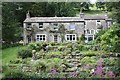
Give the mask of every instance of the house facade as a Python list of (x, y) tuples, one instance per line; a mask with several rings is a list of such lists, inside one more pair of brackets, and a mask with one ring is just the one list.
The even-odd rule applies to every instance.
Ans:
[(27, 13), (26, 16), (26, 18), (23, 23), (24, 29), (24, 44), (28, 44), (28, 43), (36, 41), (39, 42), (45, 41), (49, 43), (49, 42), (53, 42), (58, 43), (62, 41), (69, 42), (73, 42), (77, 41), (77, 39), (81, 36), (79, 35), (84, 34), (86, 39), (85, 41), (86, 43), (91, 41), (94, 40), (94, 35), (100, 31), (101, 29), (105, 29), (109, 28), (112, 24), (112, 19), (108, 18), (108, 16), (104, 14), (105, 15), (97, 15), (91, 16), (85, 15), (82, 13), (81, 12), (79, 17), (30, 17), (29, 13)]

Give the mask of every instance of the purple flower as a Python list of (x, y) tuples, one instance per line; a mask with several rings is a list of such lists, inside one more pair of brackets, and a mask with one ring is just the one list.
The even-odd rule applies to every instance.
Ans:
[(76, 74), (76, 72), (72, 72), (72, 73), (73, 78)]
[(96, 75), (101, 76), (103, 71), (101, 66), (97, 66), (95, 73)]
[(94, 73), (96, 74), (94, 75), (101, 76), (102, 76), (103, 71), (102, 68), (102, 63), (103, 62), (99, 61), (98, 60), (96, 69)]
[(98, 61), (97, 64), (98, 66), (102, 66), (102, 62), (100, 61)]
[(112, 71), (108, 71), (107, 74), (107, 76), (111, 78), (115, 77), (115, 76)]
[(50, 71), (52, 75), (55, 75), (56, 73), (56, 69), (54, 68), (52, 68), (51, 71)]

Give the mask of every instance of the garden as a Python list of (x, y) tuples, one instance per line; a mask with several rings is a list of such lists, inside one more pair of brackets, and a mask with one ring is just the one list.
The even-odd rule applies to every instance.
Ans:
[[(70, 78), (73, 80), (73, 78), (96, 78), (106, 78), (108, 80), (111, 78), (113, 80), (119, 80), (120, 76), (120, 66), (119, 62), (120, 62), (119, 58), (120, 54), (120, 14), (120, 6), (120, 2), (116, 2), (112, 3), (106, 2), (102, 1), (104, 2), (98, 2), (93, 5), (88, 2), (88, 3), (85, 2), (81, 4), (81, 2), (79, 3), (75, 3), (73, 2), (69, 3), (61, 2), (63, 3), (40, 2), (34, 3), (18, 3), (14, 2), (10, 3), (11, 2), (6, 2), (2, 3), (2, 15), (2, 38), (3, 42), (2, 46), (0, 46), (2, 49), (2, 55), (0, 55), (2, 63), (2, 67), (0, 70), (2, 72), (0, 75), (0, 79), (5, 80), (38, 80), (43, 80), (43, 78)], [(32, 16), (57, 16), (62, 17), (79, 16), (80, 9), (82, 10), (83, 8), (83, 12), (88, 15), (109, 14), (110, 18), (112, 18), (115, 23), (115, 24), (111, 26), (107, 30), (105, 29), (101, 29), (95, 36), (95, 40), (90, 43), (85, 43), (84, 40), (85, 40), (84, 35), (74, 43), (70, 42), (65, 42), (57, 43), (57, 44), (53, 42), (48, 43), (44, 42), (41, 43), (37, 42), (33, 42), (23, 46), (21, 43), (16, 43), (21, 39), (23, 32), (23, 20), (25, 20), (26, 11), (30, 10)], [(90, 79), (93, 80), (95, 79)]]
[(67, 42), (56, 44), (53, 42), (52, 41), (46, 49), (43, 48), (43, 44), (44, 45), (48, 44), (45, 42), (40, 43), (38, 42), (34, 42), (30, 43), (22, 49), (17, 51), (16, 57), (18, 58), (14, 59), (9, 60), (9, 64), (4, 64), (3, 67), (3, 72), (5, 76), (5, 78), (114, 78), (119, 76), (118, 57), (117, 58), (116, 54), (110, 54), (106, 51), (101, 50), (96, 46), (92, 44), (87, 44), (81, 41), (77, 41), (76, 43)]

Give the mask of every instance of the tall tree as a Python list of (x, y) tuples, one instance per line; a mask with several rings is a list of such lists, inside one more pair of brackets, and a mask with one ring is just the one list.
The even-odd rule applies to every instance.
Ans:
[(20, 35), (20, 30), (21, 32), (19, 24), (17, 17), (15, 13), (16, 13), (16, 8), (19, 7), (15, 4), (11, 3), (3, 3), (2, 12), (3, 12), (2, 19), (2, 26), (3, 24), (2, 29), (2, 39), (6, 41), (7, 42), (11, 42), (12, 41), (13, 42), (17, 40)]
[(96, 5), (97, 9), (101, 9), (100, 10), (102, 9), (105, 10), (105, 2), (97, 2)]
[(106, 2), (106, 6), (107, 10), (111, 12), (110, 17), (114, 18), (112, 19), (114, 20), (119, 23), (120, 23), (120, 1), (118, 2)]

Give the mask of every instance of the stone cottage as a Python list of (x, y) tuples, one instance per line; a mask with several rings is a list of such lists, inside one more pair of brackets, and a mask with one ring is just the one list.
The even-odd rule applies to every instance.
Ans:
[(94, 35), (99, 31), (102, 29), (106, 29), (110, 27), (111, 24), (112, 26), (112, 19), (108, 18), (108, 16), (106, 14), (102, 15), (96, 15), (92, 16), (88, 15), (84, 15), (84, 13), (80, 13), (80, 16), (78, 17), (55, 17), (57, 16), (53, 17), (30, 17), (29, 11), (26, 15), (26, 18), (23, 23), (24, 29), (24, 44), (27, 44), (31, 42), (36, 41), (40, 42), (45, 41), (49, 43), (49, 42), (53, 42), (58, 43), (62, 41), (69, 42), (74, 42), (79, 38), (81, 34), (85, 34), (86, 41), (85, 39), (85, 41), (86, 43), (91, 41), (94, 40)]

